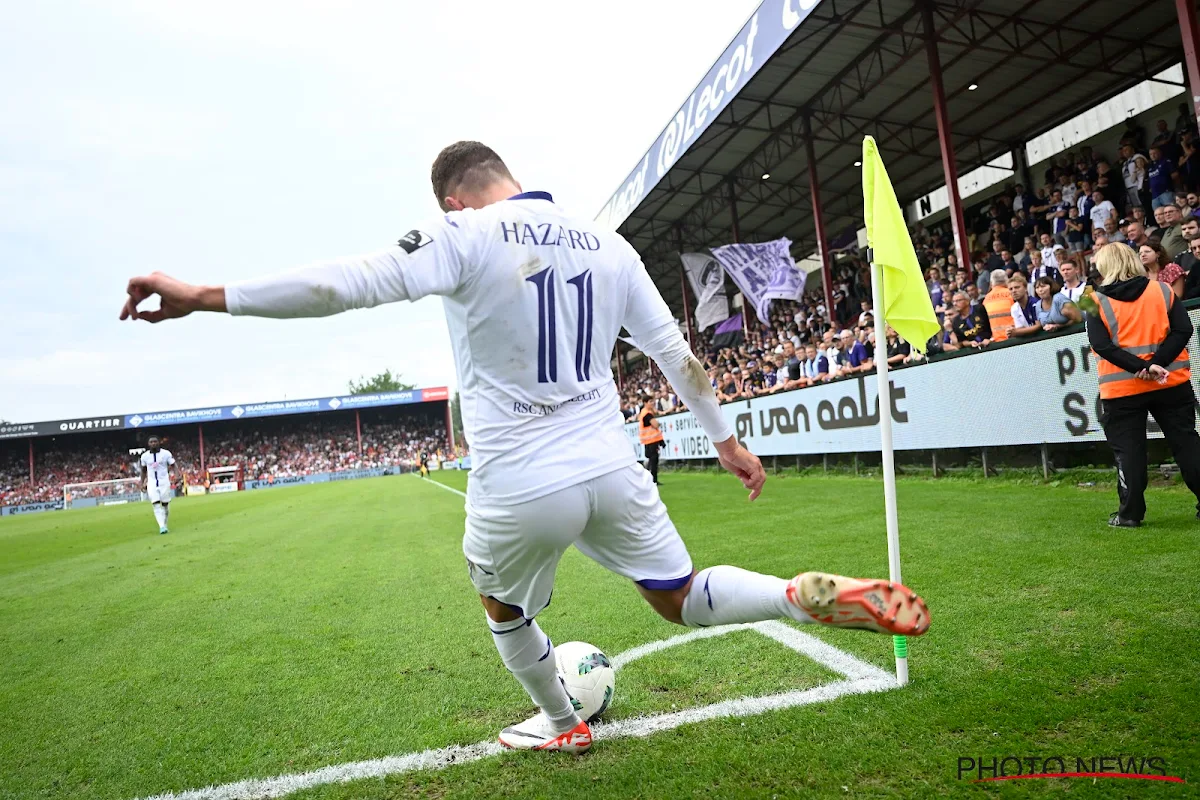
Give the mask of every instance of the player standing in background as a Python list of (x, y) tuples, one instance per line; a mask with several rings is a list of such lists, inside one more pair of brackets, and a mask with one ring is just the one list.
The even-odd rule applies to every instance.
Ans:
[[(761, 462), (735, 440), (700, 362), (695, 358), (635, 250), (619, 235), (560, 209), (546, 192), (524, 192), (496, 153), (478, 142), (460, 142), (444, 149), (432, 165), (432, 186), (444, 213), (406, 234), (390, 249), (224, 286), (192, 286), (159, 273), (131, 279), (121, 319), (167, 320), (200, 310), (279, 318), (320, 316), (432, 295), (442, 295), (461, 390), (462, 417), (474, 464), (467, 494), (464, 552), (501, 660), (525, 688), (541, 712), (500, 732), (500, 743), (513, 748), (585, 752), (591, 745), (591, 729), (577, 715), (556, 671), (552, 644), (534, 619), (550, 602), (557, 562), (571, 544), (607, 568), (632, 580), (653, 609), (671, 622), (698, 627), (782, 618), (911, 635), (925, 633), (930, 622), (924, 602), (902, 585), (807, 572), (789, 580), (719, 565), (697, 571), (649, 476), (638, 464), (626, 436), (609, 361), (622, 327), (658, 365), (714, 444), (721, 464), (757, 498), (766, 478)], [(137, 305), (157, 293), (161, 308), (139, 312)]]
[(176, 462), (170, 451), (163, 449), (158, 436), (152, 436), (148, 439), (147, 448), (139, 459), (143, 489), (148, 496), (160, 528), (160, 534), (168, 534), (169, 503), (172, 497), (172, 468)]

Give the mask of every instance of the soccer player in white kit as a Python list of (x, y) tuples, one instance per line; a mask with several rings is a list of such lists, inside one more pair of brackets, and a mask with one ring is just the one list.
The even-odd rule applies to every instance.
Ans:
[[(466, 438), (472, 446), (473, 469), (467, 492), (464, 552), (500, 657), (540, 709), (531, 719), (503, 730), (498, 740), (510, 748), (585, 752), (591, 745), (591, 729), (578, 717), (556, 673), (552, 644), (534, 618), (549, 604), (558, 560), (572, 544), (605, 567), (632, 580), (654, 610), (672, 622), (698, 627), (781, 618), (913, 635), (927, 631), (929, 614), (922, 599), (901, 585), (806, 571), (790, 581), (725, 565), (696, 570), (650, 478), (638, 464), (626, 436), (610, 365), (614, 344), (622, 327), (653, 358), (715, 445), (721, 465), (740, 479), (754, 501), (766, 480), (759, 459), (740, 446), (724, 419), (704, 369), (689, 348), (635, 250), (620, 235), (561, 209), (547, 192), (524, 192), (495, 152), (478, 142), (459, 142), (441, 151), (432, 168), (433, 189), (444, 214), (419, 225), (386, 250), (223, 286), (192, 286), (159, 273), (131, 279), (121, 317), (159, 322), (200, 310), (278, 318), (313, 317), (433, 295), (442, 296), (456, 364)], [(157, 293), (161, 308), (139, 312), (138, 304)]]
[(171, 469), (176, 463), (170, 451), (162, 448), (158, 436), (151, 436), (147, 442), (147, 447), (139, 459), (143, 492), (147, 494), (152, 505), (153, 512), (160, 528), (160, 534), (168, 534), (169, 505), (172, 495)]

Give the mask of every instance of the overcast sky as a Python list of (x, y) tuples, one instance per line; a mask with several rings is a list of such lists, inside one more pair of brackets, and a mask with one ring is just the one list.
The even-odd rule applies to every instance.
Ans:
[(0, 6), (0, 253), (0, 419), (26, 421), (344, 393), (348, 379), (390, 368), (419, 386), (454, 385), (454, 369), (439, 300), (431, 299), (319, 320), (275, 321), (201, 315), (157, 326), (116, 321), (128, 276), (158, 269), (193, 282), (222, 282), (330, 257), (385, 248), (437, 209), (427, 175), (439, 148), (458, 139), (481, 139), (500, 152), (525, 188), (550, 190), (562, 206), (593, 217), (756, 6), (757, 0), (562, 2), (255, 2), (216, 0), (193, 4), (108, 0), (103, 4), (53, 1)]

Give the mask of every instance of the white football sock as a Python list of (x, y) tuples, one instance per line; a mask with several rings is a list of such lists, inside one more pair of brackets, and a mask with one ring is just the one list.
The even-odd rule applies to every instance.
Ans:
[(161, 505), (163, 512), (163, 523), (162, 523), (164, 527), (168, 525), (169, 517), (169, 504), (165, 503)]
[(811, 617), (789, 602), (786, 596), (787, 580), (781, 578), (748, 571), (737, 567), (723, 565), (706, 568), (695, 575), (683, 604), (681, 615), (686, 626), (693, 627), (705, 627), (724, 624), (741, 623), (787, 618), (806, 623), (814, 622)]
[(514, 675), (560, 733), (564, 733), (577, 726), (578, 720), (570, 698), (558, 677), (552, 643), (534, 620), (518, 619), (506, 622), (498, 622), (487, 618), (498, 651), (505, 665)]
[(165, 516), (164, 511), (161, 505), (157, 503), (153, 503), (152, 506), (155, 518), (161, 528), (165, 527)]

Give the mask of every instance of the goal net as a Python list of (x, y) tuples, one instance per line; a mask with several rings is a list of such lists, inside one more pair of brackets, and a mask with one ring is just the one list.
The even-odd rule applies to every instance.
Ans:
[(68, 484), (63, 487), (64, 508), (67, 509), (84, 504), (80, 501), (88, 501), (85, 505), (105, 505), (137, 502), (143, 498), (140, 477), (113, 480)]

